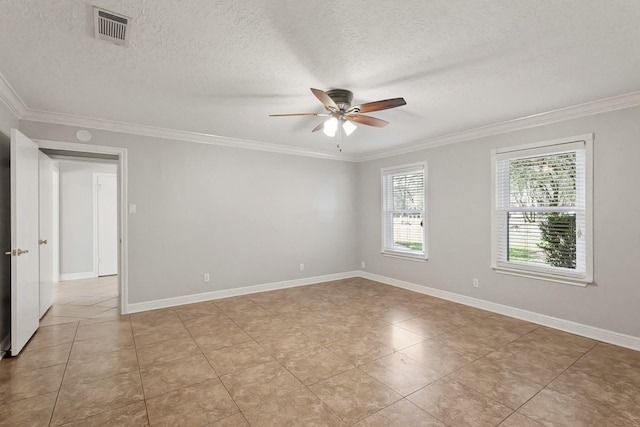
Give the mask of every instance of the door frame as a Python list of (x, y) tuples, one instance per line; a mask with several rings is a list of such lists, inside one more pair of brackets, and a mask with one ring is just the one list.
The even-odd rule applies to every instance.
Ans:
[(100, 154), (113, 155), (118, 157), (117, 163), (118, 167), (117, 173), (118, 185), (118, 234), (120, 242), (119, 248), (118, 279), (118, 290), (120, 297), (120, 310), (121, 314), (128, 314), (128, 217), (127, 213), (128, 199), (127, 188), (128, 190), (128, 176), (127, 172), (128, 156), (128, 152), (126, 148), (95, 145), (50, 140), (34, 139), (33, 141), (42, 149), (48, 149), (70, 151), (80, 154), (84, 153), (91, 154)]
[(93, 268), (95, 276), (100, 278), (99, 263), (99, 226), (98, 203), (98, 178), (101, 176), (109, 176), (116, 175), (116, 187), (117, 185), (117, 173), (99, 172), (93, 172), (92, 176), (93, 206), (93, 247), (94, 251)]

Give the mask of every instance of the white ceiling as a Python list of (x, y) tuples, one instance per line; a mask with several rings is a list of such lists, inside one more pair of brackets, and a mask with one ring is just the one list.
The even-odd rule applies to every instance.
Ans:
[(342, 143), (345, 153), (367, 153), (577, 104), (640, 90), (640, 2), (635, 0), (391, 0), (309, 1), (261, 0), (95, 0), (96, 5), (132, 18), (130, 46), (124, 48), (93, 38), (92, 3), (76, 0), (0, 0), (0, 72), (31, 110), (40, 110), (284, 145), (335, 153), (335, 141), (311, 129), (322, 120), (315, 117), (269, 118), (269, 113), (322, 112), (323, 108), (308, 88), (345, 88), (354, 91), (354, 104), (404, 96), (407, 106), (370, 114), (391, 122), (383, 129), (362, 126)]

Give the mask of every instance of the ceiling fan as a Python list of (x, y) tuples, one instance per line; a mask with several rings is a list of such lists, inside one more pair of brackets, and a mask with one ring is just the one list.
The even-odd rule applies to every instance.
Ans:
[(273, 114), (269, 117), (296, 116), (309, 116), (330, 117), (329, 119), (315, 127), (312, 131), (313, 133), (322, 129), (325, 134), (331, 137), (335, 136), (339, 125), (341, 125), (346, 135), (350, 135), (357, 127), (354, 123), (377, 127), (385, 127), (389, 122), (363, 114), (365, 113), (393, 108), (406, 105), (404, 98), (396, 98), (366, 103), (360, 105), (350, 106), (354, 95), (351, 91), (343, 89), (333, 89), (326, 92), (318, 89), (311, 88), (312, 92), (324, 106), (328, 113), (305, 113), (283, 114)]

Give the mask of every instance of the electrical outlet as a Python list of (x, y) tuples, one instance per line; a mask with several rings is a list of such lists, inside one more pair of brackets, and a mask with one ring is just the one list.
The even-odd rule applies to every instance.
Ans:
[(473, 279), (472, 283), (474, 288), (478, 288), (479, 286), (479, 280), (477, 278), (473, 278)]
[(210, 282), (210, 275), (209, 273), (205, 273), (203, 279), (204, 282), (207, 283), (205, 282)]
[(361, 263), (361, 267), (363, 270), (367, 267), (364, 266), (366, 266), (365, 261), (362, 261)]
[(299, 266), (300, 271), (303, 271), (305, 268), (305, 266), (302, 262)]

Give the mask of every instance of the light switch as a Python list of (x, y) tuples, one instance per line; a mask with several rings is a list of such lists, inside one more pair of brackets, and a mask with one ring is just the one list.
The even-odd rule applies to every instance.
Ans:
[(128, 210), (129, 214), (136, 214), (137, 212), (137, 206), (134, 204), (129, 204)]

